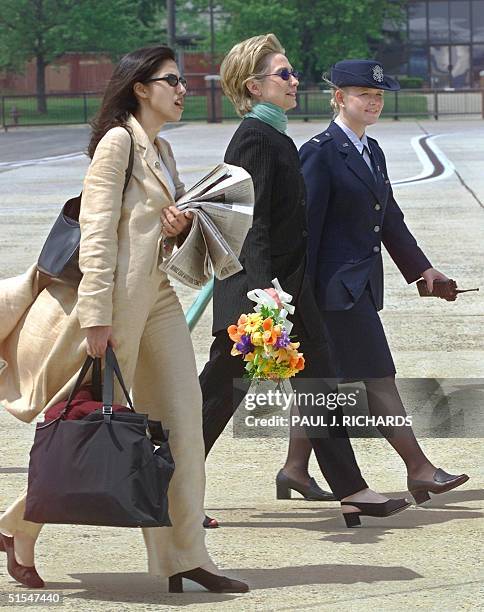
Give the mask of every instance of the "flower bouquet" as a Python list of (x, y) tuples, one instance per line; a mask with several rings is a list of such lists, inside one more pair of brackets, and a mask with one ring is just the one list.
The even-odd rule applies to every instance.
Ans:
[(246, 363), (246, 377), (251, 379), (280, 381), (294, 376), (303, 369), (305, 364), (303, 353), (299, 352), (300, 343), (292, 341), (289, 335), (293, 325), (286, 318), (288, 313), (294, 314), (294, 306), (289, 303), (293, 298), (282, 290), (278, 281), (274, 279), (273, 284), (281, 305), (265, 291), (258, 289), (247, 293), (248, 297), (257, 303), (253, 313), (241, 315), (236, 324), (230, 325), (227, 330), (229, 337), (234, 343), (231, 352), (232, 356), (241, 356)]

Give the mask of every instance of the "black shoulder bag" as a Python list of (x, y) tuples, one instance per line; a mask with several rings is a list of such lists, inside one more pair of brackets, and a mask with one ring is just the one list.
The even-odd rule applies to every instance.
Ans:
[[(37, 262), (37, 269), (44, 274), (52, 278), (60, 279), (78, 283), (82, 277), (78, 262), (80, 239), (81, 235), (79, 221), (82, 192), (79, 196), (68, 200), (64, 205), (51, 230), (45, 242)], [(131, 142), (128, 166), (126, 172), (123, 194), (124, 195), (132, 173), (134, 154), (134, 143), (131, 133), (127, 130), (130, 135)]]

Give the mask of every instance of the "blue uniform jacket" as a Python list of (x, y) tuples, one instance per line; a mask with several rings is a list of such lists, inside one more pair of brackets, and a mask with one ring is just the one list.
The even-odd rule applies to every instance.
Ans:
[(377, 309), (383, 308), (383, 271), (381, 251), (382, 242), (408, 283), (415, 282), (431, 264), (422, 251), (404, 221), (404, 215), (395, 200), (388, 176), (384, 154), (375, 139), (368, 138), (376, 172), (376, 180), (362, 156), (340, 128), (333, 121), (327, 129), (304, 144), (299, 151), (307, 193), (308, 237), (308, 270), (319, 307), (323, 310), (346, 310), (353, 307), (368, 283)]

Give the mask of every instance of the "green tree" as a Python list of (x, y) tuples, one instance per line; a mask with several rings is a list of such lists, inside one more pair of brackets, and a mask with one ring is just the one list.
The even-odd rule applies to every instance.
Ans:
[[(293, 65), (304, 72), (306, 82), (319, 82), (321, 73), (337, 60), (371, 56), (371, 44), (381, 40), (384, 21), (399, 21), (400, 15), (401, 0), (300, 0), (224, 0), (220, 2), (214, 2), (217, 18), (216, 47), (218, 52), (224, 53), (237, 42), (254, 35), (270, 32), (274, 32), (285, 48), (288, 56)], [(191, 0), (191, 2), (178, 2), (177, 7), (181, 16), (195, 7), (200, 11), (208, 12), (209, 4), (208, 0)]]
[[(129, 0), (41, 0), (2, 0), (0, 12), (0, 69), (22, 70), (28, 60), (36, 59), (36, 83), (38, 112), (46, 112), (45, 81), (45, 69), (54, 59), (69, 51), (93, 51), (104, 52), (116, 57), (131, 49), (149, 42), (153, 35), (153, 31), (140, 21), (138, 3)], [(144, 0), (145, 5), (150, 3)]]

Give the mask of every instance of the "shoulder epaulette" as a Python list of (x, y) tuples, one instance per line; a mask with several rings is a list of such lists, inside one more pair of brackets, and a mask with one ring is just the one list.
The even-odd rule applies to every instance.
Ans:
[(332, 134), (331, 136), (330, 132), (326, 131), (319, 134), (307, 141), (307, 144), (310, 144), (316, 147), (321, 147), (332, 139)]

